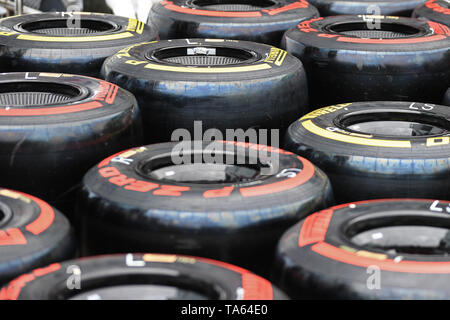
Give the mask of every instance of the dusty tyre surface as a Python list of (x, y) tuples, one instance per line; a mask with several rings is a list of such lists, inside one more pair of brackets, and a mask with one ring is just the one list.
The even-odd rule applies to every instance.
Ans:
[(285, 233), (278, 244), (277, 257), (277, 265), (278, 275), (275, 283), (294, 299), (378, 299), (389, 300), (450, 299), (450, 290), (446, 284), (450, 278), (449, 239), (449, 219), (450, 205), (449, 201), (404, 199), (364, 201), (337, 206), (311, 215)]
[[(106, 256), (86, 258), (53, 264), (17, 278), (11, 282), (0, 291), (0, 300), (152, 300), (287, 300), (287, 296), (268, 281), (244, 269), (223, 262), (194, 257), (160, 254), (123, 254)], [(79, 278), (68, 279), (69, 274), (79, 274)], [(68, 283), (74, 287), (69, 288)], [(78, 282), (80, 289), (76, 288)]]
[(16, 17), (8, 17), (0, 21), (0, 72), (55, 72), (77, 74), (98, 77), (102, 64), (106, 58), (116, 53), (123, 48), (139, 42), (157, 40), (157, 32), (142, 22), (132, 19), (105, 14), (83, 12), (79, 15), (68, 13), (51, 13), (29, 14)]
[(334, 104), (361, 101), (414, 101), (428, 103), (441, 103), (442, 96), (450, 84), (450, 57), (449, 53), (450, 41), (450, 29), (446, 26), (430, 21), (425, 21), (409, 18), (385, 16), (381, 17), (365, 16), (336, 16), (309, 20), (287, 31), (283, 39), (283, 46), (289, 52), (301, 59), (306, 69), (310, 91), (310, 105), (315, 108)]
[[(88, 255), (129, 251), (140, 252), (145, 249), (158, 252), (194, 255), (217, 259), (246, 267), (255, 272), (263, 273), (270, 267), (277, 240), (286, 229), (317, 208), (323, 208), (333, 201), (328, 178), (308, 161), (283, 150), (257, 145), (232, 142), (200, 142), (200, 146), (184, 142), (151, 145), (126, 151), (107, 158), (86, 174), (78, 203), (78, 214), (82, 217), (84, 253)], [(172, 155), (180, 152), (188, 159), (180, 164)], [(223, 161), (228, 154), (236, 164), (227, 164)], [(215, 153), (215, 159), (208, 159), (212, 149)], [(238, 156), (245, 160), (238, 165)]]
[(362, 102), (324, 107), (305, 116), (291, 125), (285, 138), (284, 148), (308, 159), (320, 168), (330, 177), (337, 203), (382, 198), (411, 197), (445, 199), (450, 198), (450, 182), (448, 178), (450, 170), (450, 123), (449, 119), (450, 109), (445, 106), (417, 103), (396, 102)]
[[(223, 137), (217, 140), (226, 140), (226, 129), (277, 129), (283, 132), (294, 119), (308, 111), (308, 98), (306, 76), (301, 61), (280, 49), (266, 45), (245, 41), (206, 39), (181, 39), (139, 44), (125, 49), (106, 60), (102, 70), (103, 78), (120, 86), (135, 94), (142, 112), (146, 139), (146, 143), (165, 142), (172, 141), (172, 133), (178, 129), (187, 129), (193, 140), (195, 133), (195, 121), (201, 121), (202, 130), (217, 129)], [(202, 140), (201, 136), (196, 136), (194, 140)]]
[(0, 188), (0, 285), (5, 284), (12, 279), (33, 269), (46, 266), (51, 263), (72, 258), (75, 252), (75, 240), (68, 220), (59, 212), (42, 200), (30, 195), (8, 189)]
[(369, 0), (352, 0), (348, 1), (342, 0), (309, 0), (308, 2), (317, 7), (319, 10), (322, 16), (347, 15), (356, 14), (377, 14), (397, 16), (411, 16), (412, 11), (418, 6), (424, 3), (426, 0), (389, 0), (385, 1)]
[(446, 25), (450, 27), (450, 0), (429, 0), (424, 4), (416, 8), (413, 13), (413, 17), (417, 18), (430, 20), (436, 22)]
[(74, 202), (74, 193), (87, 170), (100, 160), (112, 153), (141, 144), (142, 140), (142, 125), (136, 100), (131, 93), (105, 81), (83, 76), (43, 73), (10, 73), (0, 75), (0, 103), (5, 107), (0, 108), (0, 166), (1, 182), (4, 187), (23, 191), (41, 198), (55, 206), (66, 214), (65, 205)]
[(302, 21), (319, 17), (318, 11), (306, 1), (280, 0), (237, 1), (233, 0), (220, 1), (216, 0), (177, 0), (173, 1), (163, 1), (154, 5), (149, 15), (148, 24), (157, 27), (161, 39), (200, 38), (213, 38), (243, 40), (269, 44), (279, 46), (283, 33), (291, 27)]

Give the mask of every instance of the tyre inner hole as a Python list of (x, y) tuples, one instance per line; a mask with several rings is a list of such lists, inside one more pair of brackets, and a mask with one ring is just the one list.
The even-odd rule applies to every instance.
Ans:
[(138, 168), (138, 172), (145, 177), (156, 180), (171, 182), (201, 184), (216, 184), (221, 183), (230, 184), (250, 182), (267, 177), (260, 172), (263, 167), (270, 168), (269, 164), (263, 164), (257, 160), (246, 156), (242, 157), (232, 156), (228, 160), (224, 154), (220, 154), (220, 160), (215, 162), (213, 159), (218, 156), (214, 154), (211, 155), (211, 161), (205, 161), (206, 154), (203, 158), (201, 154), (191, 154), (182, 158), (187, 160), (180, 164), (175, 164), (170, 156), (158, 158), (143, 162)]
[(159, 285), (146, 285), (142, 284), (140, 285), (126, 285), (106, 287), (93, 290), (86, 291), (80, 294), (78, 294), (70, 298), (70, 300), (209, 300), (209, 297), (201, 293), (176, 287)]
[(275, 1), (265, 0), (193, 0), (192, 4), (203, 9), (209, 10), (220, 11), (258, 11), (264, 8), (271, 7), (275, 5)]
[(12, 83), (4, 83), (0, 84), (0, 105), (4, 107), (5, 106), (24, 107), (48, 105), (66, 102), (81, 95), (81, 91), (75, 87), (61, 84), (53, 83), (31, 82), (14, 82)]
[(111, 276), (104, 274), (89, 278), (83, 279), (83, 285), (80, 290), (72, 290), (64, 288), (61, 297), (70, 300), (216, 300), (221, 298), (225, 294), (222, 288), (211, 284), (208, 282), (193, 277), (181, 276), (179, 272), (175, 270), (145, 268), (135, 273), (131, 271), (123, 274)]
[(346, 115), (342, 118), (338, 120), (338, 126), (342, 127), (343, 129), (365, 134), (370, 134), (379, 136), (410, 137), (423, 137), (441, 135), (445, 135), (450, 133), (450, 123), (447, 119), (428, 115), (412, 113), (378, 112), (376, 113), (365, 112)]
[(384, 219), (362, 220), (348, 227), (346, 231), (347, 236), (353, 244), (366, 249), (380, 250), (386, 253), (397, 255), (402, 254), (435, 255), (450, 254), (450, 224), (444, 219), (436, 219), (428, 217), (419, 217), (403, 216), (401, 217), (391, 217)]
[(1, 228), (10, 220), (12, 216), (12, 212), (10, 208), (5, 204), (1, 202), (0, 203), (0, 228)]
[(346, 35), (355, 36), (361, 38), (388, 39), (409, 37), (413, 35), (418, 34), (420, 30), (410, 26), (400, 24), (386, 23), (381, 22), (379, 25), (375, 25), (371, 22), (353, 22), (351, 23), (346, 23), (331, 25), (327, 29), (335, 33)]
[(50, 20), (45, 20), (26, 23), (19, 26), (25, 31), (33, 33), (50, 35), (55, 36), (76, 36), (91, 35), (115, 30), (116, 26), (108, 22), (86, 19), (54, 19)]
[(199, 46), (197, 47), (183, 47), (162, 49), (152, 53), (148, 58), (168, 63), (189, 66), (222, 66), (239, 64), (254, 58), (254, 55), (250, 52), (244, 50), (232, 48), (216, 47)]

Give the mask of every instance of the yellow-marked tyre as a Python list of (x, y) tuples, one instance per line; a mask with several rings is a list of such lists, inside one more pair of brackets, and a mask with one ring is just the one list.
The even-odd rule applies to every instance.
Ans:
[(123, 48), (136, 43), (155, 40), (157, 36), (157, 31), (152, 29), (144, 23), (137, 20), (105, 14), (80, 12), (81, 13), (52, 13), (32, 14), (5, 18), (0, 21), (0, 72), (55, 72), (87, 75), (97, 77), (105, 59)]
[(305, 157), (326, 172), (330, 178), (338, 203), (369, 199), (405, 197), (450, 199), (450, 108), (444, 106), (420, 103), (402, 102), (359, 102), (326, 107), (312, 112), (291, 125), (286, 135), (284, 148)]
[[(203, 131), (215, 128), (226, 138), (226, 129), (280, 129), (283, 133), (291, 122), (307, 112), (308, 100), (306, 76), (302, 62), (285, 51), (268, 45), (244, 41), (212, 39), (180, 39), (140, 44), (125, 49), (106, 60), (102, 69), (102, 77), (134, 93), (143, 113), (144, 125), (147, 143), (172, 141), (172, 133), (177, 129), (187, 129), (193, 139), (195, 135), (194, 122), (201, 121)], [(195, 139), (202, 140), (201, 136)]]

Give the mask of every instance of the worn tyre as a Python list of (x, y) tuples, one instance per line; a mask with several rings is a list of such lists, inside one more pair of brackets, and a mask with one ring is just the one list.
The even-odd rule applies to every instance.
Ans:
[[(286, 229), (318, 208), (326, 207), (332, 200), (331, 188), (327, 177), (308, 161), (280, 149), (245, 143), (227, 142), (199, 142), (200, 145), (183, 142), (151, 145), (120, 153), (108, 158), (89, 171), (84, 178), (82, 191), (78, 202), (79, 214), (82, 218), (84, 231), (83, 241), (85, 254), (117, 253), (130, 251), (141, 252), (145, 249), (157, 252), (197, 255), (221, 260), (247, 267), (256, 272), (264, 272), (271, 265), (275, 246), (278, 239)], [(234, 164), (240, 156), (244, 161), (242, 165), (226, 164), (224, 154), (231, 155)], [(178, 166), (179, 161), (171, 156), (180, 152), (187, 158)], [(216, 153), (214, 159), (207, 159), (212, 149)]]
[(446, 25), (450, 27), (450, 0), (429, 0), (424, 4), (415, 9), (413, 13), (413, 17), (418, 18), (429, 20), (440, 23)]
[(58, 72), (93, 76), (98, 77), (102, 64), (106, 58), (116, 53), (123, 48), (136, 43), (155, 40), (158, 33), (142, 22), (132, 19), (105, 14), (84, 12), (77, 15), (69, 13), (51, 13), (31, 14), (5, 18), (0, 21), (0, 72)]
[(33, 196), (19, 192), (1, 188), (0, 193), (0, 285), (6, 283), (16, 277), (33, 269), (45, 266), (51, 263), (72, 258), (75, 250), (75, 243), (69, 222), (62, 214), (43, 201)]
[(450, 173), (450, 107), (418, 103), (396, 102), (362, 102), (331, 106), (314, 111), (291, 125), (285, 138), (285, 148), (308, 159), (324, 171), (330, 178), (338, 203), (379, 198), (414, 197), (425, 198), (450, 199), (450, 182), (448, 178)]
[[(86, 258), (53, 264), (17, 278), (4, 287), (0, 293), (0, 300), (151, 300), (287, 300), (286, 295), (276, 288), (268, 281), (244, 269), (223, 262), (194, 257), (159, 254), (126, 254)], [(80, 276), (72, 282), (68, 281), (68, 272)], [(76, 289), (77, 281), (81, 289)], [(71, 290), (68, 283), (74, 286)]]
[[(200, 121), (204, 131), (208, 129), (218, 129), (224, 139), (226, 135), (226, 129), (285, 129), (298, 115), (307, 113), (308, 102), (306, 76), (301, 62), (281, 49), (258, 43), (231, 40), (199, 39), (184, 39), (163, 41), (147, 44), (141, 44), (125, 49), (105, 61), (102, 71), (103, 78), (128, 90), (135, 94), (142, 112), (147, 143), (172, 141), (172, 133), (177, 129), (187, 129), (194, 140), (194, 121)], [(197, 141), (203, 137), (195, 137)]]
[(387, 300), (450, 299), (450, 290), (447, 284), (450, 277), (449, 238), (450, 216), (450, 201), (398, 199), (396, 200), (375, 200), (341, 205), (311, 215), (285, 233), (278, 244), (277, 257), (277, 284), (294, 299), (380, 299)]
[[(112, 153), (141, 144), (142, 140), (142, 126), (136, 100), (132, 94), (110, 83), (89, 77), (61, 74), (39, 73), (10, 73), (0, 75), (0, 100), (2, 107), (0, 113), (0, 183), (5, 187), (23, 191), (39, 197), (51, 203), (66, 214), (72, 210), (69, 204), (73, 202), (74, 192), (88, 169)], [(68, 211), (65, 204), (69, 205)]]
[[(394, 101), (392, 100), (441, 103), (441, 98), (450, 84), (450, 30), (446, 26), (429, 21), (423, 21), (411, 18), (366, 16), (338, 16), (314, 19), (304, 22), (285, 33), (283, 46), (291, 53), (301, 59), (307, 72), (312, 106), (318, 107), (341, 103), (361, 101)], [(379, 29), (375, 28), (379, 21)]]
[(425, 0), (385, 0), (383, 1), (375, 0), (309, 0), (310, 3), (318, 8), (322, 16), (346, 15), (359, 14), (363, 15), (365, 14), (369, 14), (401, 16), (410, 16), (414, 9), (425, 2)]
[(237, 39), (269, 44), (279, 47), (283, 33), (300, 22), (320, 16), (317, 9), (304, 0), (297, 1), (293, 0), (273, 0), (241, 1), (229, 0), (225, 1), (209, 0), (176, 0), (174, 1), (163, 1), (154, 5), (150, 13), (148, 23), (158, 29), (161, 39), (202, 38)]

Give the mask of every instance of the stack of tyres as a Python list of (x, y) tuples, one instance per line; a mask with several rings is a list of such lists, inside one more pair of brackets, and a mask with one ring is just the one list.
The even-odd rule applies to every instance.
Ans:
[[(140, 252), (147, 250), (154, 252), (184, 254), (213, 258), (247, 267), (251, 270), (262, 274), (266, 273), (271, 265), (276, 242), (284, 231), (302, 218), (318, 209), (326, 208), (333, 200), (329, 181), (322, 171), (304, 159), (284, 150), (254, 144), (231, 142), (200, 142), (200, 147), (190, 142), (157, 144), (133, 149), (109, 157), (90, 170), (84, 178), (82, 191), (79, 199), (78, 214), (82, 217), (83, 237), (83, 253), (89, 255), (129, 251)], [(183, 162), (178, 164), (177, 155), (181, 155)], [(225, 161), (231, 156), (234, 164)], [(239, 157), (246, 161), (238, 162)]]
[(286, 32), (282, 43), (287, 51), (301, 59), (307, 72), (311, 106), (319, 107), (341, 103), (364, 101), (391, 101), (395, 100), (430, 103), (441, 103), (441, 98), (450, 84), (450, 56), (448, 52), (450, 45), (450, 31), (447, 26), (430, 21), (425, 21), (409, 18), (386, 16), (373, 17), (370, 22), (366, 16), (337, 16), (313, 19), (302, 23)]
[[(154, 254), (124, 254), (107, 256), (86, 258), (53, 264), (27, 274), (12, 281), (0, 291), (0, 300), (177, 300), (287, 300), (287, 296), (268, 281), (242, 268), (221, 262), (208, 259), (185, 256)], [(71, 281), (67, 276), (69, 271), (79, 275), (79, 279)]]
[(255, 1), (243, 0), (238, 1), (234, 0), (181, 0), (165, 1), (155, 4), (152, 8), (149, 16), (148, 23), (158, 29), (161, 39), (200, 38), (213, 38), (251, 41), (279, 46), (283, 33), (291, 27), (302, 21), (319, 17), (318, 10), (304, 0), (259, 0)]
[(50, 202), (66, 214), (73, 210), (74, 194), (85, 172), (93, 165), (108, 155), (142, 143), (142, 125), (136, 100), (129, 92), (105, 81), (83, 76), (47, 73), (30, 73), (4, 73), (0, 77), (0, 102), (5, 108), (0, 109), (0, 185), (32, 194)]
[(77, 74), (98, 77), (103, 62), (107, 58), (123, 48), (136, 43), (157, 40), (157, 32), (138, 20), (104, 14), (82, 12), (78, 13), (64, 13), (45, 13), (24, 15), (5, 18), (0, 21), (0, 72), (51, 72)]
[[(192, 139), (201, 140), (203, 131), (216, 128), (215, 135), (217, 140), (226, 139), (227, 129), (279, 129), (282, 135), (291, 122), (308, 111), (308, 92), (305, 72), (302, 63), (296, 58), (282, 50), (268, 45), (244, 41), (208, 39), (181, 39), (138, 44), (125, 49), (106, 60), (102, 69), (103, 78), (133, 93), (136, 97), (143, 115), (146, 143), (166, 142), (180, 139), (179, 135), (187, 130)], [(196, 130), (195, 121), (201, 121), (200, 130)]]
[(429, 20), (440, 23), (446, 25), (450, 27), (450, 0), (429, 0), (424, 4), (415, 9), (413, 16), (420, 19), (424, 19)]
[(284, 148), (308, 159), (324, 171), (330, 178), (338, 203), (381, 198), (399, 198), (406, 197), (450, 199), (450, 136), (450, 108), (438, 105), (404, 102), (361, 102), (329, 106), (312, 112), (291, 125), (285, 138)]
[(403, 16), (410, 16), (413, 10), (418, 6), (424, 3), (427, 0), (351, 0), (308, 0), (311, 4), (318, 8), (322, 16), (349, 15), (359, 14), (364, 15), (368, 14), (371, 15), (380, 15)]

